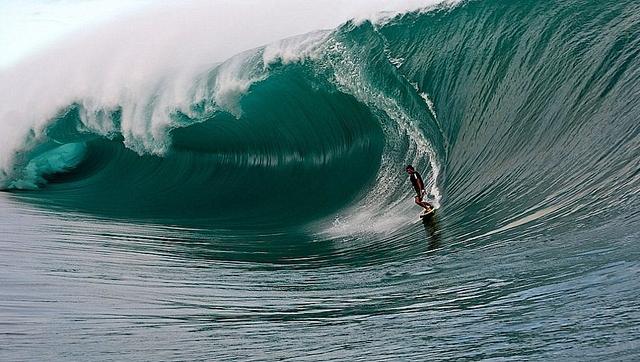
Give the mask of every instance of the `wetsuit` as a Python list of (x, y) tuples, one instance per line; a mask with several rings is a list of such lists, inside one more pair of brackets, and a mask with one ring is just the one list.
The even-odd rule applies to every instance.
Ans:
[(422, 189), (424, 188), (424, 184), (420, 174), (416, 171), (410, 175), (410, 180), (416, 192), (418, 197), (422, 198)]

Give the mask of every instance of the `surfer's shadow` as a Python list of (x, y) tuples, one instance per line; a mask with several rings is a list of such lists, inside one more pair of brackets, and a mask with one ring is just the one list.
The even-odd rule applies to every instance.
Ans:
[(427, 239), (428, 243), (427, 250), (432, 251), (437, 249), (441, 247), (441, 230), (439, 226), (439, 222), (436, 215), (431, 215), (433, 216), (423, 218), (422, 223), (426, 232)]

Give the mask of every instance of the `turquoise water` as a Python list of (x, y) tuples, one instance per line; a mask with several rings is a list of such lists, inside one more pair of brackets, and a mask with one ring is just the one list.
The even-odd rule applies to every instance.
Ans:
[[(270, 47), (254, 49), (207, 68), (195, 77), (185, 99), (165, 109), (176, 84), (157, 82), (149, 96), (101, 104), (93, 93), (56, 102), (48, 117), (18, 136), (21, 143), (0, 158), (0, 266), (0, 360), (234, 360), (306, 359), (311, 360), (637, 360), (639, 355), (640, 199), (640, 7), (634, 1), (593, 2), (470, 1), (457, 6), (403, 14), (380, 22), (348, 22), (341, 27), (287, 40), (285, 44), (313, 44), (313, 50), (293, 46), (300, 57), (270, 56)], [(438, 207), (435, 219), (422, 224), (403, 165), (412, 163), (424, 174), (430, 201)], [(18, 108), (2, 113), (2, 124), (18, 124)], [(222, 89), (231, 76), (247, 88)]]

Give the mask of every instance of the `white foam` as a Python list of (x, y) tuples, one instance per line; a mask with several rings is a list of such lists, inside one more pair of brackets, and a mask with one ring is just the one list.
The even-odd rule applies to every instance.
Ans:
[(429, 110), (435, 119), (437, 120), (437, 116), (434, 105), (433, 101), (429, 98), (429, 95), (425, 92), (421, 92), (420, 95), (423, 99), (427, 105)]

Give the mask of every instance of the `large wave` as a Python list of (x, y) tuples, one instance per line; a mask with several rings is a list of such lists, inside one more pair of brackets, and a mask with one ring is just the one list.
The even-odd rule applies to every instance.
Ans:
[[(598, 226), (605, 218), (627, 217), (637, 206), (639, 167), (638, 87), (639, 9), (632, 1), (604, 4), (477, 1), (368, 20), (349, 21), (331, 30), (321, 30), (252, 49), (233, 55), (206, 46), (209, 33), (185, 44), (186, 34), (159, 39), (146, 32), (130, 41), (86, 50), (87, 41), (109, 43), (111, 27), (72, 44), (53, 49), (34, 61), (2, 73), (2, 111), (1, 182), (3, 189), (40, 189), (33, 194), (47, 204), (123, 217), (204, 219), (224, 226), (267, 223), (299, 225), (314, 220), (322, 231), (335, 235), (371, 232), (394, 233), (416, 217), (403, 167), (414, 163), (427, 177), (431, 201), (437, 206), (448, 235), (470, 241), (516, 231), (522, 236)], [(165, 44), (157, 51), (135, 58), (141, 40)]]

